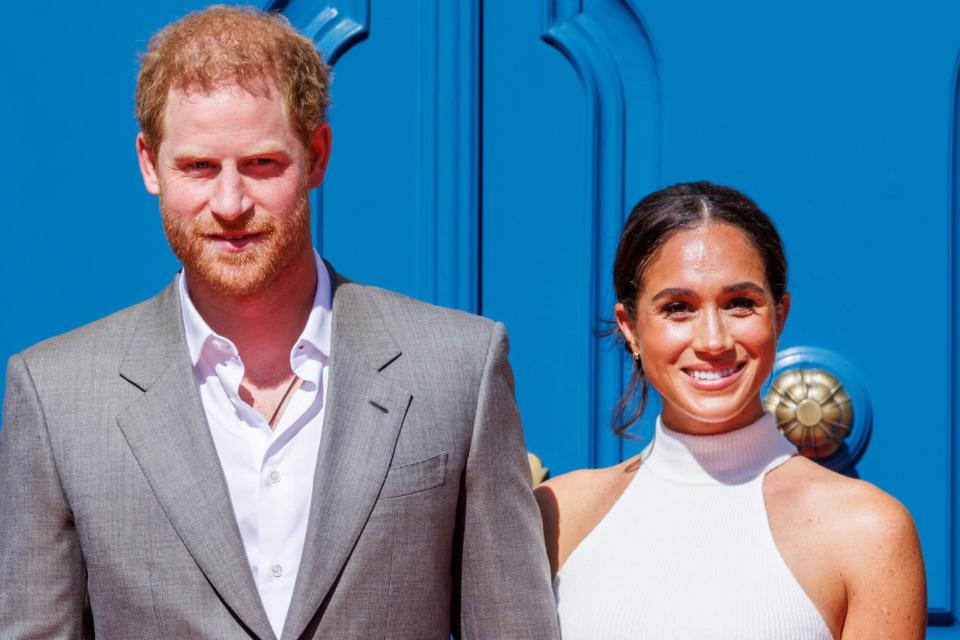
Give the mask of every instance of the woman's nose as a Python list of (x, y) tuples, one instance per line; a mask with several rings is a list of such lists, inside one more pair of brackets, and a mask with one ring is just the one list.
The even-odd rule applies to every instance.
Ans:
[(703, 309), (699, 320), (693, 346), (694, 350), (710, 353), (721, 353), (734, 347), (734, 341), (719, 310)]

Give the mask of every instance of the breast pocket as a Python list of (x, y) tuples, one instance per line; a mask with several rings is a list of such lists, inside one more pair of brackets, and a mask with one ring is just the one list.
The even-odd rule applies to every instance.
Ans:
[(445, 482), (448, 453), (444, 452), (427, 459), (412, 463), (391, 467), (389, 470), (379, 496), (380, 500), (400, 497), (419, 493), (443, 485)]

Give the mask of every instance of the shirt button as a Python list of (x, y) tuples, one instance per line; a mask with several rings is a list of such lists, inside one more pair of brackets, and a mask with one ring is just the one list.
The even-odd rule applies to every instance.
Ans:
[(281, 477), (279, 471), (274, 470), (269, 473), (269, 478), (272, 484), (279, 484)]
[(277, 564), (271, 568), (272, 575), (276, 578), (282, 577), (283, 573), (283, 569), (281, 565)]

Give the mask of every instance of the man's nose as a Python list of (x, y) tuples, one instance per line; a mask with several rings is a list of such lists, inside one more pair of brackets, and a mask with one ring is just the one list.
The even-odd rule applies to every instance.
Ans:
[(694, 350), (710, 353), (721, 353), (733, 348), (734, 344), (733, 338), (729, 331), (726, 323), (719, 310), (715, 309), (703, 309), (697, 323), (697, 328), (693, 346)]
[(213, 194), (210, 203), (212, 214), (225, 219), (234, 219), (245, 213), (251, 204), (247, 195), (243, 176), (234, 168), (223, 166), (217, 176)]

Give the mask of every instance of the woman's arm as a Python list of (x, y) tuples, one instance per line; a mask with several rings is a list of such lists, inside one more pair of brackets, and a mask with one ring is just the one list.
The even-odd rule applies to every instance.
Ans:
[(844, 581), (847, 592), (847, 612), (840, 640), (868, 638), (872, 640), (906, 640), (921, 639), (925, 637), (927, 603), (924, 567), (918, 536), (909, 512), (893, 498), (874, 487), (862, 487), (860, 499), (844, 515), (849, 535), (845, 540), (843, 557)]

